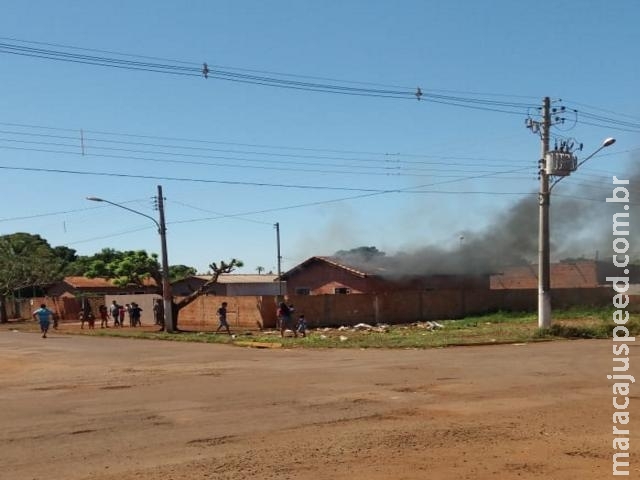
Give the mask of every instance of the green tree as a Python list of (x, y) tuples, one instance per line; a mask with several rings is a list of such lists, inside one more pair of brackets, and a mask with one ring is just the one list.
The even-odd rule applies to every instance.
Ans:
[(87, 272), (100, 269), (94, 265), (100, 262), (107, 264), (120, 259), (125, 255), (125, 252), (118, 251), (110, 248), (106, 248), (101, 250), (101, 251), (90, 256), (76, 256), (76, 258), (65, 267), (65, 274), (68, 275), (85, 276)]
[(91, 277), (104, 277), (112, 280), (115, 285), (122, 287), (130, 285), (143, 286), (148, 278), (153, 278), (160, 290), (161, 288), (161, 271), (157, 254), (148, 255), (146, 251), (142, 250), (120, 252), (108, 249), (104, 249), (99, 255), (94, 256), (88, 264), (84, 275)]
[(234, 258), (229, 262), (221, 261), (218, 263), (213, 262), (209, 266), (211, 277), (208, 281), (188, 296), (183, 298), (179, 302), (172, 301), (174, 323), (177, 330), (178, 326), (178, 321), (179, 311), (194, 301), (200, 296), (208, 292), (211, 287), (218, 282), (220, 275), (227, 274), (244, 265), (242, 261)]
[(195, 268), (184, 265), (170, 265), (169, 268), (169, 277), (171, 282), (178, 281), (193, 275), (196, 275), (197, 271)]
[(53, 251), (56, 257), (60, 258), (63, 263), (65, 267), (70, 264), (77, 260), (78, 258), (76, 250), (70, 248), (65, 246), (57, 246), (53, 247)]
[[(149, 255), (145, 250), (120, 252), (105, 249), (90, 262), (84, 274), (90, 277), (102, 277), (110, 279), (118, 286), (136, 285), (142, 287), (147, 279), (152, 278), (155, 282), (157, 294), (162, 295), (162, 276), (161, 267), (156, 254)], [(172, 299), (172, 307), (174, 326), (178, 330), (179, 311), (187, 306), (209, 290), (212, 285), (217, 283), (220, 274), (229, 273), (244, 264), (241, 260), (233, 259), (228, 263), (222, 261), (218, 264), (214, 263), (210, 264), (212, 278), (204, 284), (197, 290), (177, 302)], [(196, 271), (190, 267), (178, 266), (176, 270), (181, 272)]]
[(22, 288), (45, 285), (59, 280), (62, 276), (62, 270), (64, 262), (46, 240), (39, 236), (27, 233), (15, 233), (7, 235), (0, 236), (0, 323), (8, 322), (6, 307), (6, 298), (13, 296), (14, 292)]

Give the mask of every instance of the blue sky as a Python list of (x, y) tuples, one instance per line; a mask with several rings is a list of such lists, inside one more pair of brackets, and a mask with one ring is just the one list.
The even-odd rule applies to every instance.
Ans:
[[(66, 245), (88, 255), (105, 247), (159, 251), (159, 238), (151, 221), (108, 205), (87, 202), (86, 196), (99, 196), (156, 217), (151, 200), (161, 183), (166, 199), (170, 264), (188, 264), (204, 272), (210, 262), (235, 257), (244, 260), (247, 274), (259, 266), (276, 270), (276, 221), (280, 223), (284, 271), (313, 255), (329, 255), (337, 250), (372, 244), (389, 253), (426, 245), (456, 245), (462, 232), (486, 229), (517, 201), (536, 191), (540, 140), (523, 125), (528, 115), (536, 116), (544, 95), (580, 113), (566, 114), (567, 121), (553, 130), (555, 137), (570, 137), (586, 145), (581, 157), (596, 149), (604, 137), (615, 136), (618, 142), (563, 182), (563, 191), (604, 202), (608, 176), (628, 172), (640, 148), (640, 98), (637, 93), (640, 4), (634, 1), (377, 1), (121, 1), (99, 2), (4, 1), (0, 21), (0, 43), (58, 50), (64, 45), (105, 52), (73, 52), (116, 58), (115, 52), (166, 60), (148, 60), (198, 68), (205, 61), (213, 72), (217, 69), (260, 75), (291, 74), (297, 80), (356, 87), (433, 94), (464, 98), (463, 104), (479, 99), (517, 104), (500, 112), (436, 103), (427, 95), (421, 100), (331, 94), (159, 73), (111, 68), (0, 53), (0, 163), (3, 187), (0, 208), (0, 235), (20, 231), (43, 235), (53, 246)], [(80, 171), (107, 175), (82, 175), (51, 170)], [(597, 122), (582, 113), (607, 117)]]

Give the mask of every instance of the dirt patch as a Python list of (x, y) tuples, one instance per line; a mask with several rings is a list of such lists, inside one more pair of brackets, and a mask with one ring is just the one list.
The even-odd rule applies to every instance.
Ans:
[[(611, 469), (611, 391), (605, 375), (611, 370), (610, 340), (586, 340), (519, 346), (466, 347), (435, 350), (336, 350), (240, 349), (230, 346), (75, 336), (51, 343), (35, 334), (0, 332), (0, 364), (9, 365), (13, 373), (0, 376), (2, 479), (24, 480), (60, 478), (78, 480), (294, 479), (308, 480), (455, 479), (602, 479)], [(631, 349), (631, 364), (640, 363), (640, 349)], [(638, 402), (631, 399), (631, 419), (639, 416)]]

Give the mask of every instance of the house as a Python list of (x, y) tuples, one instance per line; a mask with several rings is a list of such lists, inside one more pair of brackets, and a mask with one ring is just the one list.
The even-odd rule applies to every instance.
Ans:
[[(611, 262), (587, 260), (583, 261), (554, 263), (550, 265), (550, 280), (552, 289), (573, 288), (595, 288), (611, 284), (605, 279), (609, 276), (621, 276), (620, 268), (615, 267)], [(538, 289), (538, 264), (531, 264), (526, 266), (509, 267), (500, 273), (490, 276), (490, 286), (491, 290), (508, 289)], [(629, 271), (630, 283), (635, 284), (640, 283), (640, 266), (629, 265)]]
[(407, 291), (447, 289), (489, 289), (489, 276), (443, 275), (421, 275), (391, 276), (386, 274), (384, 269), (373, 267), (369, 268), (351, 265), (338, 258), (321, 256), (313, 256), (283, 274), (282, 279), (287, 281), (287, 295), (353, 294), (377, 293), (403, 290)]
[(381, 278), (376, 272), (366, 271), (360, 267), (348, 265), (333, 257), (315, 256), (306, 260), (283, 274), (281, 278), (287, 282), (287, 295), (350, 294), (374, 293), (381, 288)]
[[(285, 292), (286, 286), (277, 281), (277, 275), (267, 274), (224, 274), (219, 277), (217, 282), (208, 289), (207, 293), (219, 296), (251, 296), (278, 295)], [(194, 275), (172, 283), (172, 294), (175, 296), (187, 296), (198, 289), (213, 277), (210, 275)]]
[(119, 287), (113, 284), (111, 280), (99, 277), (91, 278), (80, 276), (69, 276), (58, 282), (53, 284), (47, 288), (47, 295), (51, 297), (67, 297), (90, 296), (134, 294), (156, 293), (157, 289), (154, 279), (149, 278), (144, 281), (144, 286), (132, 285), (124, 287)]

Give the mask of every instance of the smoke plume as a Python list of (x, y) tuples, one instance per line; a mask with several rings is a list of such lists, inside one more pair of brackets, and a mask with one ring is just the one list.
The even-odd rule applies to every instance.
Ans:
[[(490, 226), (480, 231), (465, 231), (461, 233), (459, 242), (452, 246), (430, 245), (391, 255), (384, 254), (373, 247), (363, 247), (337, 252), (336, 256), (345, 263), (388, 276), (453, 274), (481, 275), (500, 272), (506, 267), (533, 263), (537, 263), (538, 247), (538, 197), (536, 193), (523, 198), (497, 216)], [(606, 259), (612, 256), (612, 214), (623, 211), (621, 204), (608, 203), (604, 200), (610, 196), (613, 188), (611, 175), (596, 181), (590, 180), (576, 185), (560, 183), (552, 189), (550, 215), (551, 260)], [(633, 242), (640, 232), (640, 169), (636, 168), (634, 172), (617, 176), (629, 180), (630, 203), (629, 216), (630, 228), (631, 258), (637, 260), (635, 253), (640, 250)]]

